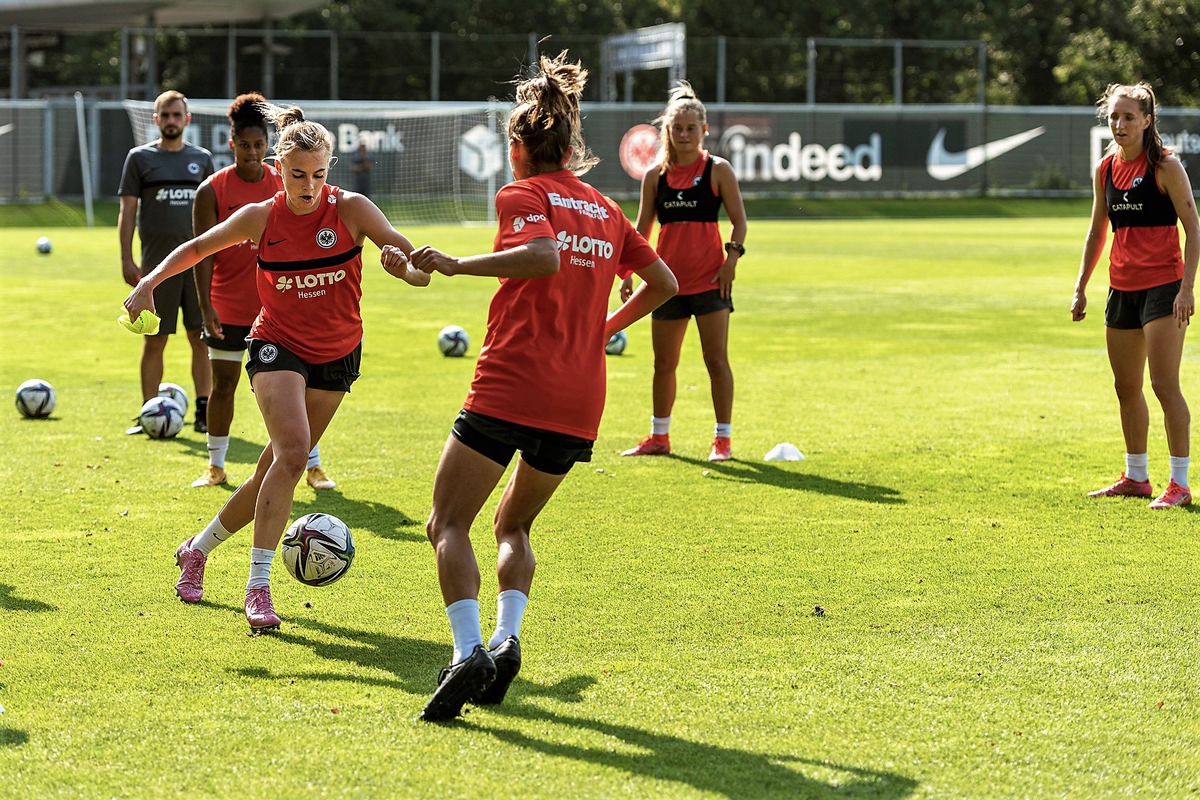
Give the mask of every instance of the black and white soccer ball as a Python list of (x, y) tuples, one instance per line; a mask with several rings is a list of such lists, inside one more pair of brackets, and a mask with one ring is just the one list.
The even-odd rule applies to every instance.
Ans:
[(467, 332), (462, 327), (455, 325), (450, 325), (443, 328), (438, 335), (438, 346), (443, 355), (449, 357), (460, 357), (465, 354), (469, 345), (469, 338)]
[(139, 414), (139, 422), (144, 433), (153, 439), (166, 439), (175, 437), (182, 429), (184, 425), (184, 413), (182, 408), (176, 401), (166, 397), (159, 396), (150, 399), (143, 406)]
[(38, 379), (30, 379), (20, 384), (16, 392), (15, 403), (18, 410), (24, 417), (34, 419), (47, 418), (53, 411), (56, 404), (56, 395), (54, 389), (48, 382)]
[(160, 384), (158, 391), (158, 396), (168, 398), (174, 400), (181, 408), (185, 417), (190, 405), (188, 395), (182, 387), (173, 383), (165, 382)]
[(47, 237), (43, 236), (37, 239), (36, 245), (38, 253), (45, 255), (51, 254), (52, 246), (51, 240)]
[(286, 531), (282, 540), (282, 552), (284, 563), (289, 573), (297, 580), (309, 586), (325, 586), (337, 581), (347, 572), (355, 557), (355, 547), (350, 529), (338, 518), (327, 513), (311, 513), (296, 519)]
[(609, 355), (620, 355), (625, 351), (628, 341), (628, 337), (623, 329), (613, 334), (609, 339), (605, 347), (605, 352)]

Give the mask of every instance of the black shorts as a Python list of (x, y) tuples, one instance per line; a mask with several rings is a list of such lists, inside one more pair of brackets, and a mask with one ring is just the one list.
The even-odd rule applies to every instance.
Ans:
[(358, 378), (361, 364), (361, 341), (348, 356), (325, 363), (310, 364), (283, 346), (258, 339), (250, 339), (249, 344), (249, 357), (246, 364), (246, 371), (251, 380), (257, 372), (291, 371), (301, 374), (305, 379), (307, 388), (329, 391), (349, 392), (352, 384)]
[(196, 292), (192, 270), (188, 269), (184, 272), (166, 279), (153, 290), (155, 309), (161, 320), (158, 336), (176, 333), (179, 313), (182, 308), (185, 330), (197, 330), (202, 328), (203, 321)]
[(210, 338), (207, 333), (202, 334), (202, 339), (208, 347), (217, 350), (236, 352), (245, 352), (248, 348), (248, 342), (251, 326), (221, 324), (224, 339)]
[(1143, 328), (1145, 324), (1156, 319), (1173, 314), (1173, 304), (1181, 285), (1181, 281), (1175, 281), (1151, 289), (1136, 291), (1123, 291), (1110, 288), (1105, 311), (1105, 326), (1122, 330), (1135, 330)]
[(594, 441), (559, 433), (513, 423), (462, 409), (455, 421), (451, 434), (466, 446), (499, 464), (507, 466), (516, 450), (520, 450), (522, 460), (537, 470), (548, 474), (565, 475), (576, 462), (590, 462)]
[(652, 318), (659, 320), (670, 320), (687, 319), (693, 316), (702, 316), (710, 313), (727, 309), (732, 313), (734, 309), (731, 297), (722, 299), (719, 288), (694, 294), (686, 295), (677, 295), (669, 299), (651, 313)]

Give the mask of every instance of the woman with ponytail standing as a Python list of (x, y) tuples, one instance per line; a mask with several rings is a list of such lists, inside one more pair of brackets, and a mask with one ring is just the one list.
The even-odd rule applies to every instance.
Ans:
[(320, 124), (306, 120), (301, 109), (264, 106), (263, 111), (279, 130), (275, 153), (284, 188), (270, 199), (243, 206), (227, 219), (179, 246), (137, 284), (123, 304), (133, 319), (146, 309), (154, 311), (153, 288), (160, 282), (225, 249), (248, 240), (258, 245), (257, 284), (261, 309), (250, 331), (247, 371), (269, 438), (252, 475), (233, 493), (207, 527), (180, 545), (175, 556), (182, 573), (175, 589), (184, 602), (200, 601), (207, 555), (233, 533), (253, 522), (253, 543), (244, 610), (253, 634), (280, 627), (270, 594), (270, 570), (275, 551), (290, 517), (294, 487), (304, 472), (310, 450), (316, 445), (359, 374), (363, 332), (360, 310), (363, 241), (367, 239), (394, 252), (385, 270), (413, 286), (428, 285), (430, 274), (411, 268), (406, 257), (413, 246), (368, 198), (325, 183), (334, 160), (332, 135)]
[[(669, 428), (676, 395), (676, 371), (689, 319), (694, 316), (709, 377), (716, 424), (708, 461), (725, 461), (732, 458), (731, 440), (734, 381), (728, 357), (729, 318), (733, 310), (732, 291), (738, 260), (745, 254), (746, 216), (737, 178), (729, 162), (710, 153), (702, 146), (708, 131), (705, 108), (687, 82), (680, 82), (661, 117), (656, 122), (661, 129), (662, 160), (644, 174), (636, 230), (649, 238), (656, 217), (660, 225), (657, 250), (680, 281), (679, 294), (653, 312), (651, 328), (654, 357), (651, 433), (622, 456), (670, 454)], [(730, 238), (723, 242), (718, 221), (722, 204), (731, 224)], [(621, 282), (621, 299), (628, 299), (633, 289), (631, 277)]]
[[(458, 258), (425, 246), (412, 252), (412, 265), (427, 272), (498, 277), (501, 283), (490, 305), (486, 334), (468, 396), (448, 438), (437, 469), (427, 533), (435, 552), (439, 582), (453, 639), (453, 655), (421, 717), (430, 722), (458, 717), (464, 702), (501, 703), (521, 664), (519, 633), (536, 565), (529, 540), (532, 524), (574, 464), (589, 461), (605, 401), (605, 345), (610, 335), (649, 313), (677, 290), (672, 273), (614, 203), (578, 178), (595, 163), (583, 140), (579, 104), (588, 73), (562, 53), (556, 59), (541, 58), (539, 74), (519, 83), (508, 127), (509, 157), (516, 180), (500, 189), (495, 200), (499, 227), (491, 253)], [(484, 646), (479, 610), (480, 573), (469, 536), (471, 525), (518, 450), (522, 453), (499, 502), (493, 523), (497, 545), (498, 610), (496, 630)], [(645, 282), (619, 310), (607, 315), (608, 298), (618, 274), (635, 271)], [(384, 248), (383, 262), (404, 260), (396, 248)]]
[[(1134, 85), (1110, 85), (1097, 104), (1102, 118), (1106, 118), (1113, 137), (1111, 149), (1095, 170), (1093, 209), (1071, 308), (1073, 321), (1082, 321), (1087, 311), (1086, 285), (1103, 251), (1109, 224), (1114, 233), (1109, 262), (1109, 290), (1105, 313), (1107, 349), (1117, 395), (1126, 450), (1124, 471), (1114, 484), (1092, 492), (1090, 496), (1126, 496), (1149, 498), (1154, 494), (1148, 471), (1149, 412), (1143, 391), (1144, 373), (1148, 364), (1152, 387), (1163, 413), (1170, 459), (1170, 478), (1163, 492), (1148, 505), (1157, 510), (1189, 504), (1190, 412), (1180, 387), (1180, 368), (1186, 329), (1195, 310), (1194, 285), (1200, 250), (1200, 225), (1188, 176), (1177, 156), (1164, 149), (1157, 127), (1157, 106), (1151, 87), (1145, 83)], [(1182, 221), (1186, 239), (1181, 252), (1177, 222)]]

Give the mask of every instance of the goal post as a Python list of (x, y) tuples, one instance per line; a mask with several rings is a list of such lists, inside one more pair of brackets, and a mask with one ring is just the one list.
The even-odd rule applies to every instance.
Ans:
[[(505, 145), (508, 105), (495, 102), (469, 104), (390, 104), (385, 108), (367, 103), (327, 102), (300, 102), (307, 118), (322, 124), (332, 133), (338, 163), (329, 171), (329, 183), (348, 189), (355, 188), (351, 167), (360, 143), (365, 144), (372, 164), (370, 197), (395, 225), (491, 223), (494, 219), (494, 194), (511, 177)], [(225, 116), (229, 102), (188, 100), (192, 119), (184, 138), (211, 151), (217, 170), (234, 162), (228, 144), (229, 124)], [(155, 141), (159, 133), (153, 121), (153, 102), (128, 100), (124, 102), (136, 143)]]

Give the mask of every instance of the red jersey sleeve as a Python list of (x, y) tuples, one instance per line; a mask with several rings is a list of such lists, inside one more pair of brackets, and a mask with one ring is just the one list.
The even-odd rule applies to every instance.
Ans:
[(495, 202), (498, 224), (497, 234), (494, 243), (494, 251), (498, 252), (523, 245), (536, 238), (556, 238), (556, 234), (549, 220), (549, 207), (546, 193), (521, 181), (503, 186), (497, 194)]
[(659, 257), (656, 251), (622, 214), (625, 236), (620, 263), (618, 269), (618, 275), (623, 279), (655, 262)]

